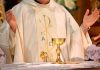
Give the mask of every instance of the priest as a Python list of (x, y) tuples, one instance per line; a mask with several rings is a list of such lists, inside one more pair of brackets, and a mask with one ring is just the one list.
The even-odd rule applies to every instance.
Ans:
[(10, 46), (11, 48), (15, 48), (14, 55), (14, 63), (23, 63), (28, 62), (26, 63), (39, 62), (44, 62), (44, 59), (42, 58), (42, 54), (45, 54), (47, 63), (48, 62), (55, 62), (57, 57), (55, 44), (54, 46), (51, 39), (56, 38), (64, 38), (65, 40), (65, 42), (60, 46), (61, 50), (61, 54), (60, 56), (61, 60), (65, 62), (70, 60), (73, 61), (80, 61), (85, 59), (85, 51), (89, 45), (90, 46), (92, 44), (90, 38), (88, 34), (88, 30), (99, 18), (99, 12), (96, 8), (92, 14), (89, 14), (89, 10), (87, 10), (84, 16), (82, 25), (80, 27), (68, 11), (62, 6), (58, 4), (53, 0), (22, 0), (20, 3), (15, 6), (9, 11), (6, 14), (6, 18), (7, 22), (4, 22), (9, 24), (10, 32), (9, 30), (10, 36), (10, 40), (9, 38)]

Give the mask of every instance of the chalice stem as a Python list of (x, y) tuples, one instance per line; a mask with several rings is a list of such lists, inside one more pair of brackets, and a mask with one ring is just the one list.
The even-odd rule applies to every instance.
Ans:
[(57, 52), (57, 57), (56, 62), (58, 63), (62, 63), (62, 60), (60, 58), (61, 48), (60, 50), (60, 45), (57, 45), (56, 54)]

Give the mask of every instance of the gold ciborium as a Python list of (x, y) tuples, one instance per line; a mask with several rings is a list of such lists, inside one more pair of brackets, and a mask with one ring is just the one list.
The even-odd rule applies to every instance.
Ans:
[(60, 47), (65, 41), (65, 38), (52, 38), (52, 41), (53, 45), (57, 46), (56, 51), (57, 56), (56, 61), (56, 63), (62, 64), (63, 63), (60, 57), (61, 50)]
[(48, 57), (47, 52), (42, 51), (40, 54), (41, 59), (42, 57), (43, 62), (47, 62), (47, 55)]

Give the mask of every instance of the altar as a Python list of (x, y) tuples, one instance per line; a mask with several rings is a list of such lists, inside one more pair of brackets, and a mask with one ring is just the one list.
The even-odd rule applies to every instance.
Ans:
[(49, 63), (32, 63), (18, 64), (5, 64), (1, 66), (1, 70), (100, 70), (100, 63), (92, 61), (84, 61), (86, 62), (82, 62), (77, 64), (54, 64), (47, 62)]

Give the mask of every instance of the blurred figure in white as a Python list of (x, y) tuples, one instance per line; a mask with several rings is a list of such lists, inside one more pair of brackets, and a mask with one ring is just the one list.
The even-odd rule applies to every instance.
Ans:
[[(3, 62), (2, 58), (5, 58), (3, 56), (4, 52), (7, 57), (6, 63), (11, 63), (12, 61), (9, 48), (9, 28), (5, 26), (7, 26), (7, 24), (3, 23), (5, 19), (5, 15), (4, 8), (3, 0), (0, 0), (0, 54), (1, 58), (0, 56), (0, 62)], [(2, 48), (3, 51), (1, 51)]]

